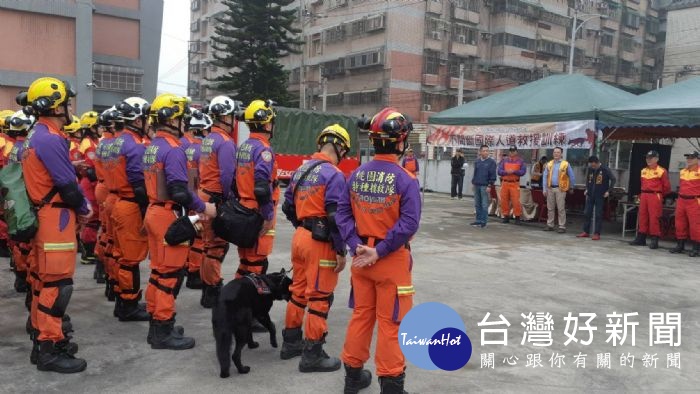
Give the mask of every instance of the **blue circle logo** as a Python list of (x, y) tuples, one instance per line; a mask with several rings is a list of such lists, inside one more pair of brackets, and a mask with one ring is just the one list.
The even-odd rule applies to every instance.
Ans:
[(445, 304), (434, 302), (430, 302), (414, 306), (405, 316), (400, 324), (398, 341), (404, 356), (413, 364), (423, 369), (430, 370), (442, 369), (448, 371), (458, 370), (467, 364), (471, 356), (472, 350), (471, 342), (466, 333), (466, 327), (462, 319), (457, 312)]

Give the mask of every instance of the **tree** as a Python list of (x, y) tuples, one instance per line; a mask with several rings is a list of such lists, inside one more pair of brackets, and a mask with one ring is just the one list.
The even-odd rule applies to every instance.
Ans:
[(302, 42), (297, 37), (301, 31), (293, 27), (298, 11), (288, 7), (295, 0), (223, 0), (228, 9), (223, 16), (217, 19), (220, 23), (215, 29), (215, 34), (212, 38), (213, 55), (217, 66), (227, 69), (226, 74), (211, 80), (217, 90), (232, 92), (232, 96), (247, 103), (254, 99), (273, 99), (281, 105), (288, 105), (291, 98), (287, 90), (288, 72), (284, 70), (278, 59), (291, 53), (300, 53), (299, 49)]

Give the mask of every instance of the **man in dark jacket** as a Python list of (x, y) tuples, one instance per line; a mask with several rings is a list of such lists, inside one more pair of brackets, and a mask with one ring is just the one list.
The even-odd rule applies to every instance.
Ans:
[(602, 217), (604, 201), (609, 195), (609, 190), (613, 188), (616, 182), (616, 178), (612, 172), (608, 167), (601, 165), (600, 160), (595, 156), (591, 156), (588, 161), (589, 165), (586, 175), (586, 189), (585, 193), (586, 197), (585, 212), (584, 210), (585, 220), (583, 230), (577, 237), (581, 238), (585, 238), (589, 237), (592, 216), (596, 216), (592, 240), (599, 240), (602, 223)]
[(465, 161), (462, 149), (458, 149), (455, 154), (451, 160), (451, 197), (453, 200), (457, 196), (461, 201), (462, 197), (463, 188), (463, 184), (465, 173), (463, 166)]
[(472, 181), (475, 202), (476, 216), (476, 221), (470, 224), (475, 227), (485, 228), (488, 218), (488, 208), (490, 200), (490, 190), (493, 186), (496, 180), (497, 166), (495, 160), (489, 157), (489, 147), (485, 145), (480, 146), (479, 156), (475, 162), (474, 173)]

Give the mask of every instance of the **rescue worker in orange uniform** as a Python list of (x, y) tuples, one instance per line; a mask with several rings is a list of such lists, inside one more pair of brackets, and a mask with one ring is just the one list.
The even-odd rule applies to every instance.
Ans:
[[(226, 96), (217, 96), (210, 101), (207, 111), (213, 122), (210, 132), (202, 141), (200, 157), (199, 172), (200, 179), (199, 190), (199, 196), (202, 200), (216, 204), (228, 199), (232, 192), (232, 187), (235, 173), (236, 155), (236, 145), (231, 135), (233, 128), (234, 112), (237, 108), (235, 101)], [(221, 266), (228, 251), (228, 243), (214, 234), (211, 220), (203, 220), (201, 233), (203, 244), (204, 255), (201, 263), (200, 274), (202, 282), (202, 294), (199, 303), (206, 308), (211, 308), (216, 304), (222, 283)]]
[(250, 129), (250, 137), (238, 148), (235, 179), (236, 191), (242, 205), (250, 209), (255, 209), (262, 215), (264, 222), (256, 245), (251, 248), (238, 248), (240, 263), (236, 273), (236, 279), (250, 273), (265, 274), (269, 265), (268, 256), (272, 251), (275, 232), (275, 212), (280, 193), (277, 178), (277, 164), (275, 160), (275, 155), (270, 144), (273, 133), (275, 115), (271, 101), (254, 100), (246, 108), (243, 115), (243, 119)]
[[(193, 111), (192, 116), (186, 119), (185, 130), (184, 136), (180, 140), (183, 147), (184, 147), (188, 162), (187, 166), (188, 170), (188, 177), (195, 187), (199, 189), (199, 168), (202, 139), (208, 134), (213, 122), (209, 116), (199, 111)], [(203, 284), (200, 275), (200, 270), (204, 254), (203, 243), (201, 232), (198, 231), (188, 253), (186, 287), (192, 289), (202, 289)]]
[[(8, 134), (10, 126), (9, 125), (9, 121), (15, 112), (11, 110), (0, 110), (0, 151), (1, 155), (0, 160), (0, 169), (8, 162), (10, 153), (14, 145), (14, 138)], [(7, 223), (2, 218), (3, 208), (0, 206), (0, 257), (11, 257), (12, 242), (9, 238)], [(10, 263), (11, 267), (14, 271), (14, 262), (11, 258)]]
[(143, 156), (145, 149), (143, 139), (147, 129), (150, 104), (144, 99), (137, 97), (129, 97), (115, 106), (124, 122), (124, 131), (112, 142), (111, 149), (114, 159), (114, 170), (110, 172), (118, 196), (111, 213), (114, 238), (112, 254), (116, 262), (118, 287), (119, 291), (116, 298), (114, 314), (121, 321), (149, 321), (151, 316), (145, 311), (145, 305), (139, 303), (142, 296), (139, 265), (148, 255), (148, 244), (143, 220), (148, 204), (143, 171)]
[(36, 277), (32, 285), (36, 295), (32, 303), (32, 319), (38, 332), (30, 361), (37, 360), (37, 369), (62, 373), (83, 372), (87, 364), (85, 360), (74, 357), (76, 349), (63, 334), (62, 321), (73, 291), (73, 277), (76, 261), (76, 213), (85, 221), (92, 215), (91, 207), (79, 189), (74, 169), (70, 162), (66, 135), (60, 128), (71, 123), (70, 98), (76, 95), (66, 82), (45, 76), (36, 80), (30, 85), (26, 95), (27, 108), (37, 117), (37, 121), (25, 145), (24, 158), (22, 162), (23, 172), (33, 176), (25, 178), (28, 195), (37, 208), (38, 230), (34, 239), (34, 257), (36, 261)]
[[(97, 112), (93, 111), (89, 111), (80, 116), (81, 130), (81, 138), (79, 150), (83, 157), (83, 164), (77, 166), (81, 175), (80, 182), (81, 189), (93, 208), (94, 214), (90, 221), (83, 225), (80, 234), (80, 239), (83, 247), (81, 259), (81, 264), (96, 264), (96, 258), (94, 252), (97, 240), (97, 233), (100, 225), (99, 216), (99, 206), (96, 200), (95, 191), (97, 180), (95, 169), (96, 151), (99, 136), (97, 120), (99, 116)], [(93, 274), (93, 278), (97, 280), (98, 274), (97, 265)]]
[[(345, 189), (345, 177), (337, 166), (350, 149), (350, 135), (341, 125), (334, 124), (325, 128), (317, 138), (318, 153), (296, 170), (285, 193), (283, 212), (296, 228), (292, 243), (293, 282), (290, 291), (292, 295), (287, 307), (281, 358), (286, 359), (301, 355), (299, 366), (300, 372), (328, 372), (340, 369), (341, 363), (337, 357), (330, 358), (322, 349), (327, 333), (327, 320), (339, 274), (345, 267), (346, 247), (338, 231), (335, 221), (338, 202)], [(305, 337), (302, 333), (306, 306), (308, 309), (305, 324)]]
[(690, 258), (700, 255), (700, 173), (699, 160), (700, 154), (697, 150), (693, 152), (685, 155), (686, 159), (686, 167), (680, 171), (680, 178), (675, 216), (675, 229), (677, 241), (677, 246), (669, 251), (672, 253), (682, 253), (685, 249), (686, 240), (690, 239), (693, 244), (692, 249), (689, 253)]
[(647, 236), (650, 236), (649, 249), (658, 249), (658, 242), (661, 232), (660, 219), (662, 215), (664, 196), (671, 192), (671, 188), (667, 170), (658, 165), (659, 155), (657, 151), (651, 150), (646, 155), (646, 159), (647, 167), (641, 171), (641, 190), (638, 220), (638, 233), (635, 240), (631, 241), (629, 245), (640, 246), (646, 246), (646, 242)]
[(403, 168), (410, 172), (415, 176), (418, 177), (419, 173), (419, 167), (418, 160), (415, 158), (414, 153), (412, 148), (408, 148), (404, 157), (401, 164)]
[[(29, 265), (28, 258), (33, 246), (31, 239), (12, 239), (10, 243), (13, 263), (13, 269), (16, 277), (14, 285), (15, 290), (20, 293), (28, 292), (27, 297), (30, 300), (32, 296), (27, 282), (31, 279), (28, 277)], [(34, 116), (28, 116), (21, 110), (14, 113), (6, 122), (9, 126), (8, 135), (14, 141), (8, 159), (8, 163), (14, 163), (20, 166), (24, 150), (24, 143), (29, 132), (35, 121)], [(29, 307), (31, 301), (25, 303)]]
[(169, 227), (179, 216), (186, 215), (188, 209), (213, 217), (217, 214), (214, 204), (204, 202), (196, 195), (196, 189), (192, 183), (188, 184), (187, 159), (178, 139), (182, 125), (182, 118), (189, 111), (187, 98), (165, 93), (155, 98), (150, 109), (150, 113), (156, 130), (155, 137), (143, 156), (144, 173), (149, 201), (145, 222), (148, 238), (151, 273), (146, 293), (147, 309), (152, 316), (147, 341), (153, 349), (164, 349), (181, 350), (193, 348), (196, 343), (192, 337), (182, 337), (183, 331), (175, 328), (175, 300), (182, 284), (189, 250), (189, 243), (172, 246), (165, 242), (165, 234)]
[(412, 259), (408, 242), (418, 230), (421, 211), (421, 204), (418, 181), (415, 176), (398, 165), (399, 158), (406, 149), (408, 136), (412, 129), (412, 122), (394, 108), (385, 108), (368, 121), (364, 120), (362, 128), (369, 130), (369, 137), (376, 151), (373, 161), (364, 164), (352, 173), (339, 202), (336, 217), (337, 226), (353, 257), (351, 265), (351, 285), (350, 306), (354, 308), (348, 327), (341, 359), (346, 367), (345, 393), (355, 393), (371, 384), (371, 372), (361, 369), (369, 357), (375, 322), (379, 325), (375, 356), (376, 368), (382, 393), (403, 393), (405, 374), (405, 360), (398, 343), (398, 331), (401, 320), (412, 307), (414, 290), (412, 282)]
[(516, 146), (509, 147), (509, 153), (508, 157), (501, 160), (499, 164), (497, 172), (501, 179), (501, 189), (500, 193), (501, 207), (501, 213), (503, 216), (503, 223), (509, 223), (510, 219), (511, 203), (516, 225), (520, 223), (520, 217), (522, 214), (522, 206), (520, 200), (520, 177), (526, 174), (526, 167), (524, 161), (518, 155)]
[(115, 301), (118, 288), (117, 274), (118, 270), (113, 254), (114, 238), (111, 216), (114, 205), (118, 199), (118, 191), (114, 183), (114, 178), (108, 175), (115, 171), (116, 161), (116, 156), (112, 151), (112, 144), (116, 138), (120, 136), (124, 128), (124, 123), (114, 106), (100, 113), (99, 122), (104, 128), (103, 134), (97, 148), (97, 158), (96, 173), (98, 180), (95, 191), (97, 201), (100, 207), (101, 232), (95, 252), (98, 258), (103, 264), (105, 275), (105, 295), (109, 301)]

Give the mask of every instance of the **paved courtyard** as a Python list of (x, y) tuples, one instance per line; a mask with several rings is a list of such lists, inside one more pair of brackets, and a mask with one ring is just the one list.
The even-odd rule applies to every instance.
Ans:
[[(406, 389), (412, 393), (654, 391), (696, 391), (700, 385), (699, 296), (700, 258), (672, 255), (665, 250), (629, 247), (612, 224), (605, 223), (602, 241), (581, 240), (574, 237), (581, 229), (575, 218), (566, 235), (540, 231), (540, 224), (506, 225), (494, 220), (483, 230), (467, 226), (474, 218), (471, 198), (460, 201), (438, 194), (427, 194), (419, 233), (413, 241), (415, 304), (436, 301), (449, 305), (462, 316), (473, 345), (473, 356), (465, 368), (455, 372), (421, 370), (408, 363)], [(91, 279), (92, 266), (77, 266), (76, 288), (68, 311), (73, 321), (80, 356), (88, 360), (86, 372), (70, 376), (38, 372), (29, 362), (30, 343), (24, 331), (26, 316), (22, 296), (11, 290), (12, 274), (6, 270), (0, 279), (0, 392), (90, 392), (170, 393), (175, 392), (342, 393), (343, 372), (307, 374), (297, 373), (297, 361), (281, 361), (278, 349), (272, 349), (263, 334), (256, 334), (261, 348), (244, 351), (244, 362), (253, 368), (248, 375), (238, 375), (233, 369), (231, 378), (219, 379), (209, 312), (198, 305), (200, 292), (183, 288), (178, 301), (178, 321), (198, 343), (192, 351), (151, 350), (145, 342), (148, 323), (121, 323), (111, 316), (113, 305), (102, 296), (102, 288)], [(346, 307), (349, 289), (349, 269), (342, 273), (329, 321), (328, 354), (339, 355), (351, 310)], [(681, 346), (649, 345), (650, 329), (649, 314), (656, 312), (681, 312)], [(522, 314), (545, 312), (553, 316), (553, 345), (542, 347), (523, 341)], [(597, 316), (590, 324), (597, 327), (589, 346), (573, 342), (565, 347), (565, 315), (596, 312)], [(631, 330), (624, 345), (607, 343), (607, 313), (639, 313), (628, 320), (639, 323), (635, 331), (636, 346), (631, 345)], [(489, 311), (489, 321), (498, 321), (501, 313), (509, 322), (508, 345), (481, 345), (479, 323)], [(271, 258), (271, 270), (288, 267), (292, 228), (280, 215), (275, 251)], [(283, 326), (285, 303), (277, 303), (271, 312), (279, 331)], [(235, 271), (234, 252), (224, 262), (225, 277), (230, 279)], [(681, 368), (667, 368), (668, 353), (680, 353)], [(542, 368), (526, 366), (529, 354), (540, 354)], [(610, 353), (610, 367), (597, 368), (598, 354)], [(494, 354), (493, 368), (482, 368), (482, 355)], [(656, 368), (643, 366), (644, 354), (656, 357)], [(634, 356), (634, 364), (621, 366), (620, 355)], [(551, 355), (564, 355), (563, 364), (551, 366)], [(585, 354), (585, 368), (577, 367), (574, 357)], [(375, 377), (367, 393), (380, 392)], [(146, 278), (147, 265), (142, 263), (142, 278)], [(576, 336), (583, 341), (588, 334), (580, 331)], [(374, 372), (373, 360), (366, 365)]]

